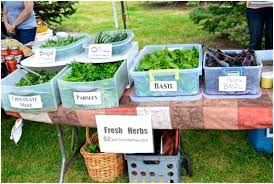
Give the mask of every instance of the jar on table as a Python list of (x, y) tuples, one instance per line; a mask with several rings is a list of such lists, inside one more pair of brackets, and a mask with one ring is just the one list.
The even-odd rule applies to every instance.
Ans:
[(5, 57), (10, 55), (10, 52), (8, 47), (6, 46), (2, 46), (1, 49), (1, 61), (5, 61)]
[(17, 66), (17, 62), (14, 56), (12, 55), (8, 55), (10, 56), (6, 56), (5, 59), (6, 65), (9, 73), (10, 73), (16, 70), (17, 69), (16, 64)]
[(22, 51), (21, 51), (19, 46), (10, 46), (10, 55), (13, 55), (15, 58), (18, 64), (19, 62), (20, 64), (20, 62), (22, 58)]
[(1, 78), (3, 78), (7, 76), (8, 74), (7, 66), (6, 65), (5, 61), (1, 60)]

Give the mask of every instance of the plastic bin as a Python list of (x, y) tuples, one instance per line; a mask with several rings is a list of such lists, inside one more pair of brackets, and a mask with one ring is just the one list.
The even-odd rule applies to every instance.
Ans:
[(268, 153), (272, 153), (273, 151), (273, 128), (269, 128), (265, 129), (258, 129), (248, 130), (248, 134), (249, 140), (252, 145), (256, 151), (264, 152)]
[[(2, 103), (3, 107), (6, 111), (23, 112), (32, 112), (51, 111), (55, 111), (57, 110), (57, 106), (59, 105), (61, 101), (60, 99), (58, 87), (56, 79), (60, 73), (59, 73), (53, 78), (48, 82), (46, 83), (36, 85), (28, 86), (17, 87), (16, 84), (28, 73), (24, 70), (20, 70), (18, 69), (12, 73), (2, 80), (1, 89), (2, 87)], [(10, 101), (9, 97), (10, 95), (21, 96), (25, 97), (30, 96), (36, 96), (36, 95), (40, 96), (42, 103), (42, 108), (32, 108), (28, 109), (22, 108), (18, 108), (12, 107)]]
[[(260, 94), (260, 79), (262, 67), (263, 66), (260, 60), (256, 59), (257, 65), (259, 66), (255, 66), (227, 67), (207, 67), (206, 64), (207, 53), (205, 53), (203, 64), (205, 76), (205, 89), (207, 94), (212, 95), (256, 95)], [(244, 91), (219, 91), (219, 77), (222, 76), (226, 76), (231, 74), (229, 73), (236, 73), (241, 76), (246, 76), (246, 90)], [(239, 53), (242, 51), (240, 50), (224, 50), (225, 53), (233, 52), (235, 53)], [(256, 57), (256, 52), (255, 55)]]
[[(67, 67), (63, 69), (62, 73), (57, 80), (62, 102), (63, 107), (67, 108), (82, 109), (93, 109), (108, 108), (115, 107), (119, 106), (119, 100), (123, 93), (128, 83), (128, 78), (127, 63), (125, 59), (122, 63), (116, 72), (113, 78), (103, 80), (88, 82), (69, 82), (63, 80), (66, 75), (71, 71), (71, 68)], [(93, 103), (85, 104), (81, 103), (81, 104), (75, 102), (74, 96), (75, 92), (95, 92), (100, 96), (101, 100), (97, 100), (97, 101)]]
[[(202, 72), (202, 48), (200, 44), (176, 44), (172, 45), (152, 45), (144, 47), (142, 51), (138, 54), (130, 71), (130, 75), (134, 82), (137, 97), (138, 96), (173, 96), (190, 95), (194, 95), (199, 93), (199, 76)], [(179, 79), (177, 80), (177, 91), (150, 91), (150, 71), (140, 72), (135, 70), (138, 69), (141, 60), (145, 55), (157, 50), (161, 50), (167, 47), (170, 50), (180, 49), (185, 50), (189, 50), (194, 47), (198, 49), (199, 55), (199, 64), (197, 68), (191, 69), (183, 69), (179, 70)], [(176, 73), (172, 72), (168, 72), (162, 73), (154, 73), (154, 81), (175, 81), (175, 79)]]
[[(112, 42), (107, 44), (112, 44), (112, 55), (119, 55), (123, 53), (126, 53), (131, 47), (134, 36), (134, 33), (130, 30), (122, 30), (128, 33), (128, 37), (124, 40), (117, 42)], [(96, 38), (96, 34), (95, 34), (91, 36), (90, 36), (89, 40), (83, 45), (84, 50), (85, 48), (85, 53), (87, 53), (88, 55), (89, 44), (95, 43), (94, 42)], [(112, 31), (106, 31), (106, 33), (111, 34), (112, 34), (118, 31), (116, 30)]]
[[(76, 37), (84, 36), (83, 38), (71, 44), (59, 47), (56, 47), (56, 61), (64, 60), (64, 59), (79, 55), (79, 53), (80, 55), (83, 51), (84, 53), (83, 44), (88, 41), (88, 34), (84, 33), (67, 33), (70, 35)], [(41, 48), (41, 46), (45, 44), (48, 39), (42, 42), (37, 45), (34, 45), (33, 47), (34, 53), (36, 49)], [(59, 37), (55, 36), (51, 38), (49, 39), (56, 39)]]

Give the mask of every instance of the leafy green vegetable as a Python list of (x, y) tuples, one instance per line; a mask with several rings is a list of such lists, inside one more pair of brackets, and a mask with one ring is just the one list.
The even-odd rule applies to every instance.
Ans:
[(75, 37), (74, 37), (70, 35), (66, 38), (61, 38), (53, 39), (49, 39), (49, 40), (45, 42), (46, 43), (42, 45), (41, 48), (57, 47), (68, 45), (73, 43), (83, 38), (85, 36)]
[(72, 69), (70, 73), (64, 78), (65, 81), (76, 82), (87, 82), (101, 80), (112, 78), (122, 63), (122, 61), (117, 61), (119, 62), (109, 63), (102, 63), (98, 64), (88, 63), (82, 63), (74, 62), (68, 65), (72, 68)]
[(121, 41), (126, 39), (128, 36), (127, 32), (120, 30), (117, 31), (112, 34), (109, 34), (105, 32), (101, 32), (97, 34), (96, 38), (94, 43), (97, 44), (104, 43), (108, 43)]
[(98, 144), (91, 143), (90, 145), (85, 148), (85, 152), (86, 151), (90, 153), (96, 153), (100, 152), (100, 149)]
[(32, 73), (27, 73), (25, 76), (25, 78), (23, 78), (19, 81), (20, 82), (15, 85), (17, 86), (28, 86), (40, 84), (45, 83), (51, 80), (58, 72), (49, 72), (45, 70), (40, 70), (42, 71), (36, 72), (38, 73), (42, 76), (41, 77)]
[(144, 56), (144, 58), (140, 61), (140, 65), (137, 71), (144, 71), (162, 69), (189, 69), (196, 68), (198, 67), (199, 59), (199, 54), (197, 49), (193, 47), (191, 50), (182, 50), (178, 49), (171, 51), (170, 51), (166, 48), (162, 50), (158, 50)]

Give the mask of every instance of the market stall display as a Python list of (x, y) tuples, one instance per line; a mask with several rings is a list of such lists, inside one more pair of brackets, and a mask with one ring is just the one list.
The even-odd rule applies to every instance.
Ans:
[(119, 107), (119, 100), (125, 90), (128, 83), (127, 61), (120, 61), (120, 62), (96, 64), (90, 63), (83, 64), (81, 63), (72, 63), (70, 66), (72, 67), (67, 67), (60, 73), (62, 73), (57, 79), (61, 97), (63, 107), (67, 108), (82, 109), (95, 109), (102, 108)]
[(2, 103), (3, 107), (6, 111), (23, 112), (32, 112), (51, 111), (55, 111), (60, 103), (60, 98), (56, 79), (58, 75), (57, 76), (55, 71), (53, 75), (48, 72), (40, 71), (38, 76), (23, 69), (17, 69), (12, 73), (2, 80), (1, 88), (2, 90)]
[[(238, 97), (247, 98), (254, 96), (257, 98), (260, 94), (260, 78), (262, 67), (261, 61), (257, 59), (254, 51), (228, 50), (216, 52), (216, 57), (221, 60), (228, 65), (221, 64), (213, 56), (208, 54), (209, 52), (205, 53), (203, 65), (204, 69), (205, 77), (205, 92), (207, 96), (214, 96), (218, 98), (218, 95), (223, 95), (222, 98), (226, 95), (236, 98)], [(225, 55), (222, 54), (225, 53)]]
[(202, 71), (202, 49), (201, 45), (197, 44), (180, 44), (176, 45), (155, 45), (147, 46), (138, 54), (130, 71), (130, 74), (134, 82), (137, 97), (138, 96), (170, 96), (193, 95), (197, 94), (199, 91), (199, 76)]

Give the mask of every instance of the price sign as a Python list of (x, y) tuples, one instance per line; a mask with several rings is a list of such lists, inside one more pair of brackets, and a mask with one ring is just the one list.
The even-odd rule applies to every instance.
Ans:
[(132, 116), (110, 115), (96, 115), (96, 121), (99, 140), (100, 148), (100, 152), (124, 153), (152, 153), (154, 152), (152, 131), (151, 118), (150, 116)]
[(98, 59), (102, 59), (111, 58), (112, 56), (112, 44), (91, 44), (90, 46), (89, 44), (88, 57), (91, 58)]
[(219, 76), (219, 91), (225, 91), (229, 92), (236, 91), (246, 91), (246, 76)]
[(75, 104), (80, 105), (97, 105), (102, 104), (101, 95), (101, 93), (99, 92), (73, 92)]
[(49, 49), (36, 49), (35, 52), (35, 58), (38, 62), (43, 63), (51, 63), (55, 62), (56, 53), (56, 49), (52, 48), (47, 48)]
[(42, 108), (43, 106), (42, 102), (41, 97), (40, 95), (30, 96), (23, 96), (9, 95), (9, 99), (11, 106), (12, 107), (22, 109), (33, 109)]
[(150, 84), (150, 91), (161, 92), (173, 91), (177, 91), (177, 81), (151, 81)]

